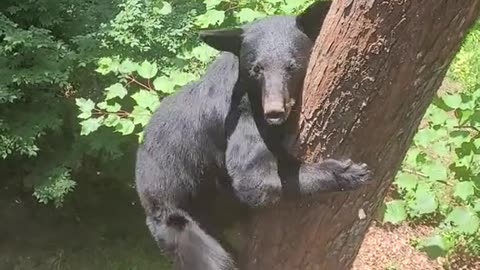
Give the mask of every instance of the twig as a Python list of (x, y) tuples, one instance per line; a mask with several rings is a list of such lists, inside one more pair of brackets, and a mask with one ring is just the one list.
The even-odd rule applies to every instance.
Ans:
[(144, 84), (145, 83), (140, 82), (137, 80), (132, 76), (127, 75), (126, 77), (132, 82), (133, 82), (139, 85), (148, 90), (154, 91), (152, 90), (154, 89), (149, 86)]
[(454, 128), (463, 129), (470, 129), (476, 131), (478, 133), (480, 133), (480, 129), (477, 129), (479, 128), (472, 126), (461, 125), (457, 126), (454, 126)]

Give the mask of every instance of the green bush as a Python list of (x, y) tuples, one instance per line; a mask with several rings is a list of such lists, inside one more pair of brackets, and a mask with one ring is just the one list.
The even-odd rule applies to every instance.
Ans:
[(480, 21), (478, 21), (468, 35), (451, 66), (442, 91), (435, 98), (433, 103), (429, 108), (415, 137), (412, 145), (394, 182), (398, 195), (397, 199), (386, 202), (385, 222), (398, 223), (405, 221), (426, 222), (435, 227), (435, 234), (419, 242), (419, 247), (424, 250), (432, 257), (445, 256), (459, 249), (480, 256), (480, 115), (480, 49)]
[[(85, 94), (93, 89), (97, 81), (85, 67), (89, 62), (82, 58), (83, 45), (98, 43), (92, 36), (101, 24), (109, 21), (109, 12), (115, 12), (116, 8), (112, 1), (109, 6), (100, 1), (80, 1), (66, 0), (16, 1), (5, 0), (0, 3), (0, 156), (10, 167), (15, 167), (16, 172), (27, 173), (21, 177), (24, 185), (37, 187), (35, 194), (43, 203), (52, 200), (60, 205), (65, 194), (73, 188), (74, 184), (70, 177), (70, 171), (80, 166), (81, 160), (92, 148), (80, 147), (86, 140), (79, 140), (76, 116), (76, 109), (73, 96)], [(91, 58), (97, 58), (98, 50), (90, 51)], [(2, 178), (10, 178), (10, 175), (2, 175)]]

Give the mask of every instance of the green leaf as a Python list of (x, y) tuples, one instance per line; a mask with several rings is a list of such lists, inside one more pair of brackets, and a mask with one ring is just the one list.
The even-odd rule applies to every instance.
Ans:
[[(458, 120), (453, 118), (451, 118), (447, 120), (443, 126), (446, 129), (451, 130), (455, 128), (458, 124)], [(448, 131), (447, 132), (448, 134)]]
[(473, 182), (469, 181), (465, 181), (461, 182), (458, 182), (455, 186), (453, 195), (463, 200), (463, 201), (467, 201), (470, 197), (474, 195), (474, 186)]
[(201, 44), (201, 45), (196, 47), (192, 49), (191, 53), (191, 57), (194, 57), (203, 63), (207, 63), (216, 56), (218, 52), (216, 50), (209, 46), (205, 44)]
[(135, 63), (128, 58), (123, 61), (122, 62), (119, 67), (119, 72), (125, 74), (130, 74), (137, 70), (138, 66), (139, 65)]
[(162, 7), (160, 8), (156, 7), (154, 8), (154, 12), (159, 15), (167, 15), (171, 13), (172, 12), (172, 8), (170, 4), (169, 3), (165, 1), (161, 1)]
[(462, 99), (460, 95), (458, 94), (449, 94), (442, 97), (442, 98), (445, 104), (449, 107), (453, 109), (455, 109), (459, 108), (462, 102)]
[(103, 75), (105, 75), (111, 72), (117, 72), (119, 66), (118, 59), (116, 59), (108, 57), (103, 57), (99, 59), (97, 64), (98, 66), (99, 67), (95, 70), (98, 72)]
[(466, 122), (469, 118), (473, 116), (475, 112), (474, 110), (466, 109), (459, 112), (460, 116), (459, 118), (460, 122)]
[(387, 202), (386, 205), (386, 209), (384, 217), (384, 222), (389, 222), (395, 224), (401, 223), (403, 221), (407, 218), (407, 215), (405, 209), (405, 205), (404, 201), (400, 200), (392, 200), (394, 201)]
[(98, 102), (97, 107), (102, 110), (106, 110), (108, 106), (107, 102), (105, 101), (99, 103)]
[(249, 8), (243, 8), (237, 13), (237, 17), (239, 18), (240, 23), (250, 22), (258, 18), (264, 17), (266, 15), (260, 12), (256, 11), (255, 11)]
[(135, 106), (133, 110), (129, 116), (133, 118), (133, 123), (136, 124), (140, 124), (142, 127), (146, 125), (148, 122), (151, 116), (151, 112), (144, 108), (139, 106)]
[(436, 197), (434, 193), (428, 190), (422, 189), (417, 188), (417, 190), (415, 193), (415, 198), (411, 207), (416, 213), (420, 215), (434, 213), (436, 210), (438, 206), (436, 199)]
[(111, 113), (115, 113), (119, 111), (120, 111), (121, 107), (121, 105), (115, 102), (113, 105), (107, 105), (105, 109), (106, 109), (106, 111)]
[(422, 170), (429, 178), (430, 179), (434, 181), (443, 180), (441, 181), (447, 180), (447, 168), (439, 161), (435, 161), (435, 162), (425, 165), (422, 169)]
[(80, 121), (81, 129), (81, 135), (87, 135), (97, 130), (101, 125), (103, 121), (103, 118), (99, 117), (100, 118), (90, 118), (81, 122)]
[(413, 147), (409, 149), (406, 156), (405, 161), (404, 161), (407, 166), (414, 168), (417, 166), (417, 159), (421, 152), (418, 148), (413, 148)]
[(158, 70), (157, 66), (155, 63), (151, 63), (146, 60), (140, 65), (140, 66), (137, 71), (140, 76), (145, 79), (150, 79), (152, 78), (157, 74)]
[(97, 107), (102, 110), (104, 110), (111, 113), (115, 113), (121, 110), (121, 105), (116, 102), (112, 105), (109, 104), (105, 101), (97, 104)]
[(115, 128), (115, 132), (116, 131), (124, 135), (128, 135), (132, 133), (133, 133), (135, 126), (132, 120), (121, 118)]
[(123, 85), (119, 83), (115, 83), (104, 90), (107, 92), (106, 99), (107, 101), (116, 97), (123, 98), (127, 94), (127, 90)]
[(434, 235), (423, 240), (420, 244), (421, 250), (427, 253), (428, 257), (431, 259), (436, 259), (436, 258), (445, 256), (448, 252), (451, 249), (452, 245), (446, 238), (441, 235)]
[(430, 143), (436, 139), (437, 135), (434, 130), (427, 128), (426, 128), (418, 131), (414, 138), (415, 145), (416, 144), (420, 146), (427, 147), (428, 147)]
[(140, 107), (142, 107), (146, 109), (150, 109), (152, 111), (156, 110), (156, 109), (160, 103), (157, 94), (151, 91), (145, 90), (140, 90), (140, 91), (136, 93), (131, 96), (137, 103)]
[(176, 85), (182, 86), (185, 85), (191, 81), (195, 79), (195, 77), (193, 74), (179, 71), (177, 70), (175, 70), (170, 73), (170, 80)]
[(204, 0), (204, 2), (206, 5), (207, 9), (211, 9), (215, 7), (223, 1), (221, 0)]
[(448, 146), (448, 145), (445, 144), (449, 142), (447, 141), (440, 141), (433, 143), (431, 146), (432, 150), (434, 150), (436, 155), (442, 156), (446, 156), (450, 154), (450, 150)]
[(455, 165), (459, 167), (465, 166), (466, 167), (470, 167), (473, 160), (474, 160), (475, 156), (475, 154), (474, 153), (470, 153), (470, 154), (462, 156), (457, 157), (457, 158), (454, 162)]
[(476, 149), (480, 149), (480, 138), (474, 138), (473, 137), (472, 142)]
[(104, 125), (108, 127), (115, 127), (119, 122), (121, 118), (117, 115), (113, 113), (111, 114), (109, 114), (104, 121)]
[(456, 130), (451, 132), (450, 132), (449, 136), (450, 136), (448, 140), (449, 140), (449, 144), (450, 144), (457, 148), (461, 148), (461, 145), (464, 143), (469, 141), (470, 139), (470, 134), (468, 131), (460, 130)]
[[(478, 127), (480, 123), (480, 108), (475, 106), (473, 114), (471, 115), (469, 120), (470, 120), (471, 125)], [(477, 90), (476, 91), (480, 92), (480, 88)], [(478, 100), (480, 100), (479, 98)], [(480, 107), (480, 104), (479, 105)]]
[(98, 67), (98, 68), (95, 70), (103, 75), (109, 74), (108, 73), (110, 72), (109, 67), (111, 65), (112, 61), (112, 59), (108, 57), (103, 57), (99, 59), (97, 63)]
[(438, 107), (432, 106), (430, 107), (436, 109), (432, 109), (431, 113), (430, 113), (428, 118), (433, 125), (442, 125), (451, 117), (445, 111), (437, 108)]
[(170, 79), (164, 76), (160, 76), (162, 77), (157, 77), (153, 82), (153, 83), (155, 90), (163, 92), (169, 94), (174, 93), (175, 85)]
[(209, 9), (211, 10), (207, 10), (207, 12), (201, 15), (196, 17), (196, 24), (201, 27), (207, 27), (211, 25), (218, 25), (222, 23), (224, 21), (225, 17), (225, 12), (223, 11), (218, 10), (214, 9)]
[(76, 100), (76, 104), (81, 112), (81, 114), (77, 117), (81, 119), (86, 119), (91, 117), (92, 113), (93, 108), (94, 110), (95, 104), (92, 100), (83, 98), (77, 98)]
[(472, 234), (476, 233), (479, 228), (480, 224), (480, 220), (476, 213), (472, 211), (473, 210), (468, 208), (462, 207), (457, 207), (447, 216), (446, 221), (448, 223), (453, 223), (458, 231), (465, 234)]
[(411, 174), (405, 173), (399, 173), (395, 179), (395, 181), (394, 183), (399, 187), (397, 188), (403, 189), (407, 191), (413, 191), (416, 187), (418, 182), (417, 177), (417, 176)]

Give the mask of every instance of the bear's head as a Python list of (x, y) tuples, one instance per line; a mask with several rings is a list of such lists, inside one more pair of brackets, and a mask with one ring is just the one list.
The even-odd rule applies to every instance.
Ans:
[(239, 58), (240, 74), (240, 80), (245, 80), (248, 86), (246, 90), (250, 96), (256, 97), (260, 100), (266, 122), (271, 125), (280, 125), (286, 121), (302, 86), (312, 47), (320, 31), (324, 19), (329, 9), (331, 2), (320, 1), (313, 4), (298, 16), (270, 16), (245, 25), (239, 28), (227, 29), (205, 30), (200, 32), (201, 39), (215, 49), (235, 54)]

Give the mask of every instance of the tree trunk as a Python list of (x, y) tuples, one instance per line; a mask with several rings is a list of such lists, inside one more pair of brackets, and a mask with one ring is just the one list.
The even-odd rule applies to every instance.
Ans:
[(255, 215), (249, 227), (248, 238), (241, 254), (242, 270), (341, 270), (350, 268), (359, 249), (366, 231), (392, 180), (403, 159), (421, 119), (442, 81), (449, 65), (468, 28), (478, 16), (480, 9), (480, 0), (335, 0), (332, 6), (312, 55), (306, 79), (298, 125), (299, 134), (296, 139), (300, 156), (307, 160), (314, 161), (328, 156), (337, 157), (350, 157), (355, 161), (367, 163), (373, 171), (373, 183), (357, 191), (332, 194), (320, 194), (313, 200), (285, 203), (274, 209), (261, 211)]

